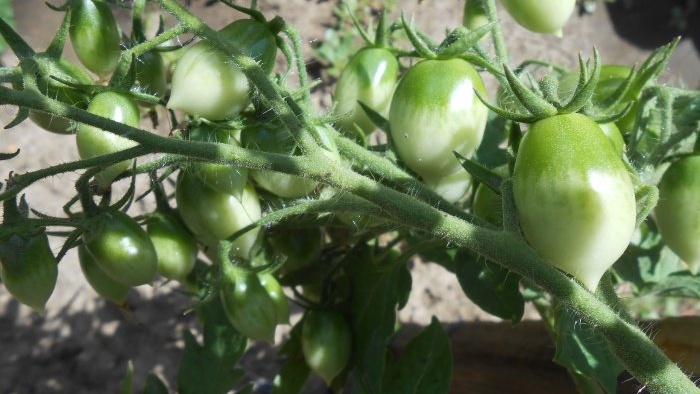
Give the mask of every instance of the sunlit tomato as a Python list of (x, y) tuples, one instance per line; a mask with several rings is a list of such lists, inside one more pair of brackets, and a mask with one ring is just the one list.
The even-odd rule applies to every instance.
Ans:
[[(232, 195), (220, 192), (208, 187), (192, 174), (182, 171), (178, 178), (176, 193), (177, 208), (184, 222), (197, 238), (211, 247), (216, 247), (218, 241), (228, 238), (236, 232), (258, 220), (261, 216), (261, 209), (257, 194), (253, 188), (248, 185), (244, 190), (240, 199)], [(233, 252), (242, 257), (247, 259), (259, 233), (259, 228), (255, 228), (235, 240), (233, 244)]]
[[(78, 151), (81, 158), (85, 159), (107, 154), (134, 147), (137, 143), (128, 139), (86, 124), (80, 124), (76, 136)], [(138, 106), (128, 97), (122, 94), (114, 92), (100, 93), (94, 97), (87, 109), (91, 113), (134, 127), (139, 127), (140, 115)], [(102, 189), (106, 189), (117, 176), (131, 167), (134, 160), (126, 160), (109, 166), (95, 176)]]
[(334, 99), (336, 106), (336, 113), (340, 115), (350, 115), (339, 121), (340, 128), (351, 129), (355, 123), (367, 135), (377, 128), (357, 102), (361, 102), (383, 116), (387, 118), (391, 100), (398, 77), (399, 66), (395, 56), (388, 50), (381, 48), (364, 48), (353, 56), (343, 70), (338, 80), (335, 91)]
[(289, 303), (280, 284), (273, 274), (267, 273), (260, 273), (258, 277), (261, 284), (265, 289), (275, 305), (276, 316), (278, 324), (288, 324), (290, 316), (290, 308)]
[(677, 160), (666, 170), (659, 185), (659, 201), (655, 211), (655, 217), (663, 240), (669, 247), (675, 253), (687, 263), (692, 273), (696, 274), (700, 265), (700, 156), (690, 156)]
[[(167, 108), (177, 109), (192, 115), (214, 120), (220, 120), (234, 116), (250, 104), (249, 83), (247, 78), (226, 54), (207, 42), (202, 41), (189, 48), (176, 64), (172, 80), (172, 89)], [(266, 72), (270, 72), (274, 65), (276, 54), (276, 42), (274, 37), (265, 25), (252, 19), (236, 20), (219, 31), (222, 38), (229, 41), (243, 53), (255, 59)]]
[(576, 0), (501, 0), (502, 4), (511, 16), (522, 26), (532, 32), (550, 34), (560, 37), (562, 36), (562, 29), (572, 14), (576, 4)]
[(528, 242), (544, 259), (578, 279), (589, 289), (594, 290), (603, 274), (622, 254), (630, 241), (635, 227), (636, 209), (634, 190), (630, 177), (619, 155), (594, 121), (582, 114), (566, 114), (543, 119), (533, 124), (522, 139), (516, 158), (513, 176), (515, 203), (522, 230)]
[(465, 157), (470, 157), (481, 143), (486, 123), (488, 110), (478, 99), (474, 93), (475, 89), (486, 97), (486, 92), (483, 82), (474, 68), (467, 62), (461, 59), (449, 60), (424, 60), (409, 69), (399, 83), (392, 100), (389, 116), (393, 144), (396, 148), (400, 157), (407, 166), (422, 176), (426, 183), (438, 183), (441, 178), (462, 170), (460, 163), (454, 155), (453, 150)]
[(151, 283), (157, 271), (158, 263), (156, 251), (148, 235), (132, 217), (120, 211), (112, 211), (102, 213), (94, 219), (93, 226), (83, 237), (86, 249), (101, 269), (114, 280), (124, 285), (132, 287)]

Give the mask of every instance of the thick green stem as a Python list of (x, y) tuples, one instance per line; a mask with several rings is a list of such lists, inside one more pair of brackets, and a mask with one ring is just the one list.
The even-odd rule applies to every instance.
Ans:
[(496, 1), (494, 0), (479, 0), (483, 1), (489, 22), (497, 22), (491, 33), (497, 58), (501, 64), (509, 64), (509, 57), (503, 34), (501, 29), (497, 12)]

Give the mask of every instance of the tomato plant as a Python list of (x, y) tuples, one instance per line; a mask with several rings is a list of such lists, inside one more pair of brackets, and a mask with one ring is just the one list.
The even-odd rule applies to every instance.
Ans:
[[(11, 131), (2, 135), (21, 149), (0, 152), (6, 174), (0, 189), (4, 220), (0, 229), (0, 275), (11, 296), (42, 312), (57, 282), (57, 266), (77, 253), (83, 275), (98, 294), (114, 302), (128, 319), (147, 312), (148, 296), (125, 300), (130, 287), (152, 284), (164, 298), (174, 287), (184, 310), (194, 310), (200, 331), (172, 334), (184, 343), (176, 381), (166, 382), (151, 374), (142, 392), (222, 393), (247, 390), (252, 377), (233, 369), (248, 350), (268, 349), (248, 342), (277, 340), (281, 365), (272, 385), (275, 394), (306, 392), (309, 374), (319, 375), (332, 392), (405, 393), (448, 393), (452, 380), (452, 340), (436, 318), (412, 339), (395, 341), (407, 326), (398, 311), (414, 307), (415, 258), (440, 264), (482, 311), (518, 325), (531, 302), (556, 350), (554, 362), (564, 367), (582, 392), (616, 392), (622, 370), (634, 377), (621, 383), (654, 393), (697, 393), (687, 374), (697, 366), (658, 347), (636, 321), (647, 316), (636, 300), (672, 303), (679, 297), (700, 299), (697, 242), (700, 92), (655, 79), (664, 71), (678, 40), (655, 50), (637, 66), (604, 64), (597, 49), (587, 61), (581, 56), (577, 71), (521, 52), (510, 54), (497, 3), (528, 29), (558, 35), (575, 2), (470, 0), (464, 5), (463, 26), (447, 29), (441, 42), (420, 28), (422, 22), (382, 10), (376, 28), (362, 27), (377, 9), (348, 1), (349, 10), (336, 10), (338, 31), (329, 28), (314, 58), (307, 58), (305, 31), (254, 0), (251, 9), (227, 0), (236, 21), (217, 31), (176, 0), (120, 2), (119, 17), (131, 12), (132, 28), (124, 46), (108, 0), (70, 0), (51, 9), (67, 12), (47, 50), (38, 52), (0, 16), (0, 34), (14, 53), (0, 67), (0, 104), (18, 109), (10, 129), (29, 118), (47, 130), (65, 134), (75, 130), (79, 159), (53, 164), (27, 155), (36, 131), (26, 127), (18, 141)], [(35, 204), (34, 195), (49, 182), (62, 210)], [(72, 40), (80, 59), (98, 80), (62, 58), (65, 41)], [(137, 103), (148, 107), (149, 120), (141, 122)], [(132, 375), (128, 373), (121, 392), (129, 393)], [(132, 182), (110, 185), (127, 172)], [(149, 14), (163, 22), (148, 29)], [(656, 311), (665, 318), (674, 307)], [(346, 67), (337, 82), (334, 71)]]
[(700, 199), (700, 156), (688, 156), (673, 162), (665, 172), (659, 184), (659, 202), (655, 211), (655, 216), (662, 238), (674, 252), (686, 262), (691, 271), (695, 274), (700, 266), (700, 211), (698, 207)]

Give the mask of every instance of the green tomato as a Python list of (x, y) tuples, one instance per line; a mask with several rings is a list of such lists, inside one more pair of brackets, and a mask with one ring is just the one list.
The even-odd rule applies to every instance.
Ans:
[[(260, 203), (254, 189), (248, 185), (244, 190), (240, 199), (232, 195), (220, 192), (208, 187), (192, 174), (182, 171), (178, 178), (176, 192), (177, 207), (184, 222), (197, 238), (210, 247), (216, 247), (219, 241), (225, 239), (261, 218), (261, 210)], [(247, 232), (234, 241), (232, 251), (242, 258), (248, 259), (258, 236), (259, 227)]]
[(275, 305), (275, 309), (277, 320), (277, 324), (289, 324), (290, 310), (289, 303), (278, 280), (271, 273), (260, 273), (258, 277), (261, 284), (265, 289)]
[[(277, 196), (284, 198), (295, 198), (307, 195), (313, 191), (318, 187), (318, 182), (288, 174), (267, 170), (250, 170), (250, 175), (259, 187)], [(260, 126), (250, 126), (242, 130), (241, 135), (241, 141), (243, 146), (247, 148), (273, 153), (287, 154), (291, 155), (298, 149), (292, 137), (286, 130)]]
[(533, 32), (539, 33), (550, 34), (559, 37), (563, 37), (562, 29), (572, 14), (576, 4), (576, 0), (501, 0), (502, 4), (515, 21), (523, 27)]
[(160, 53), (153, 51), (148, 51), (135, 58), (136, 63), (135, 67), (137, 87), (139, 91), (159, 97), (163, 97), (167, 88), (166, 73), (165, 65), (162, 57)]
[(58, 274), (57, 261), (51, 249), (47, 235), (43, 231), (38, 234), (26, 235), (14, 234), (5, 239), (0, 241), (0, 277), (9, 293), (22, 303), (29, 306), (43, 316), (45, 309), (45, 304), (53, 292), (57, 281)]
[(156, 213), (148, 222), (146, 230), (153, 244), (157, 254), (158, 266), (157, 272), (161, 275), (166, 278), (183, 282), (187, 276), (195, 266), (198, 250), (196, 242), (189, 234), (185, 228), (179, 223), (178, 218), (170, 214)]
[(590, 290), (594, 290), (603, 274), (623, 253), (630, 241), (635, 227), (636, 207), (633, 184), (622, 160), (596, 123), (580, 113), (554, 116), (534, 123), (522, 139), (516, 158), (513, 176), (514, 198), (522, 230), (528, 242), (543, 258), (580, 281)]
[(311, 310), (304, 318), (302, 330), (302, 351), (308, 365), (315, 372), (330, 386), (334, 378), (340, 374), (346, 366), (350, 358), (351, 353), (352, 339), (350, 328), (344, 317), (339, 312), (328, 310)]
[(281, 269), (285, 272), (291, 272), (302, 269), (311, 265), (320, 258), (322, 242), (322, 234), (319, 227), (310, 227), (290, 230), (274, 235), (268, 238), (275, 252), (275, 253), (285, 255), (286, 259)]
[(75, 53), (86, 68), (101, 77), (105, 77), (115, 70), (120, 54), (120, 46), (121, 42), (119, 29), (110, 7), (106, 2), (90, 0), (77, 0), (72, 3), (69, 33)]
[[(248, 180), (248, 169), (225, 164), (210, 162), (197, 162), (191, 166), (192, 171), (196, 174), (198, 178), (208, 186), (220, 192), (233, 195), (240, 199)], [(240, 146), (235, 136), (236, 131), (232, 129), (220, 128), (210, 125), (202, 124), (189, 129), (189, 139), (195, 141), (220, 143), (235, 146)]]
[(111, 211), (103, 213), (95, 219), (94, 228), (87, 232), (83, 237), (86, 249), (101, 269), (114, 280), (124, 285), (131, 287), (152, 283), (153, 278), (157, 272), (158, 262), (156, 251), (149, 236), (134, 219), (125, 213), (118, 211)]
[(78, 246), (78, 253), (79, 263), (84, 276), (92, 288), (101, 296), (118, 305), (124, 305), (130, 286), (128, 286), (116, 281), (103, 270), (98, 264), (93, 257), (87, 250), (84, 245)]
[(611, 122), (607, 123), (598, 124), (601, 129), (612, 145), (615, 151), (621, 156), (624, 154), (625, 145), (624, 140), (620, 131), (616, 124), (616, 123)]
[(460, 163), (453, 154), (453, 150), (466, 157), (470, 157), (481, 143), (489, 110), (475, 97), (474, 88), (485, 97), (486, 91), (483, 82), (475, 69), (467, 62), (461, 59), (449, 60), (424, 60), (409, 69), (399, 83), (392, 100), (389, 116), (393, 144), (396, 148), (399, 156), (407, 166), (422, 176), (427, 183), (436, 183), (442, 178), (462, 170)]
[[(85, 94), (51, 77), (55, 77), (71, 83), (88, 85), (93, 83), (91, 77), (81, 68), (75, 64), (64, 59), (57, 60), (39, 55), (35, 59), (40, 70), (37, 76), (37, 85), (40, 91), (46, 96), (72, 106), (82, 109), (86, 109), (89, 101)], [(70, 134), (74, 131), (70, 120), (42, 112), (38, 111), (30, 111), (30, 119), (36, 124), (45, 130), (59, 134)]]
[(424, 181), (429, 188), (449, 202), (454, 203), (458, 201), (464, 197), (471, 184), (471, 175), (463, 169), (461, 169), (456, 172), (436, 180), (426, 179)]
[(275, 329), (278, 323), (277, 306), (261, 283), (257, 274), (236, 269), (234, 276), (224, 272), (223, 281), (220, 294), (225, 312), (232, 326), (242, 334), (250, 339), (270, 342), (274, 342)]
[[(463, 15), (463, 25), (470, 29), (470, 30), (474, 30), (480, 27), (489, 23), (489, 20), (482, 2), (473, 0), (466, 0)], [(489, 35), (482, 37), (481, 41), (484, 41)]]
[(689, 156), (680, 159), (672, 164), (665, 172), (659, 184), (659, 201), (655, 211), (655, 217), (663, 240), (669, 248), (688, 264), (690, 270), (693, 274), (697, 274), (700, 262), (700, 156)]
[[(78, 151), (81, 158), (86, 159), (120, 151), (136, 146), (137, 143), (126, 138), (86, 124), (80, 124), (76, 136)], [(91, 102), (87, 109), (91, 113), (134, 127), (139, 127), (140, 113), (137, 105), (128, 97), (122, 94), (114, 92), (104, 92), (96, 95)], [(107, 189), (111, 183), (118, 175), (132, 167), (133, 160), (126, 160), (109, 166), (95, 176), (101, 188)]]
[[(249, 83), (247, 78), (225, 53), (219, 50), (209, 43), (202, 41), (189, 48), (176, 65), (172, 80), (171, 94), (167, 107), (180, 110), (191, 115), (214, 120), (221, 120), (235, 116), (250, 104)], [(243, 53), (255, 59), (268, 74), (274, 65), (276, 56), (276, 43), (275, 38), (264, 24), (251, 19), (236, 20), (219, 31), (222, 38), (229, 41)]]
[(355, 124), (367, 135), (377, 128), (357, 102), (361, 102), (383, 116), (387, 118), (392, 97), (398, 77), (399, 66), (395, 56), (388, 50), (381, 48), (363, 48), (353, 56), (343, 70), (338, 80), (335, 91), (334, 100), (336, 105), (335, 112), (340, 115), (349, 115), (338, 122), (341, 129), (351, 130)]

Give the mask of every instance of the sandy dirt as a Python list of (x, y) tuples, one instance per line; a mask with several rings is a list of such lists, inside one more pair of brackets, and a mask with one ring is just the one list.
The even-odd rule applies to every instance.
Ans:
[[(48, 303), (46, 316), (40, 316), (12, 300), (4, 288), (0, 289), (0, 394), (59, 393), (117, 393), (129, 359), (134, 363), (136, 387), (140, 387), (148, 372), (156, 372), (172, 385), (183, 347), (183, 330), (196, 328), (195, 319), (186, 313), (190, 301), (171, 285), (159, 282), (152, 288), (144, 286), (130, 293), (129, 300), (134, 318), (128, 318), (116, 307), (97, 297), (82, 278), (75, 254), (71, 252), (61, 263), (58, 287)], [(606, 7), (600, 7), (593, 15), (575, 16), (566, 28), (564, 38), (544, 37), (523, 30), (504, 14), (505, 32), (514, 63), (530, 58), (546, 59), (568, 66), (575, 66), (577, 50), (589, 55), (594, 44), (606, 63), (640, 64), (651, 50), (637, 46), (616, 34)], [(444, 323), (457, 326), (461, 322), (496, 319), (482, 312), (465, 297), (453, 276), (434, 264), (415, 263), (412, 270), (414, 287), (410, 302), (400, 313), (400, 320), (425, 325), (434, 314)], [(0, 172), (3, 178), (11, 171), (23, 172), (77, 159), (74, 137), (50, 134), (37, 129), (28, 121), (12, 129), (0, 132), (0, 152), (11, 152), (21, 147), (21, 155), (10, 161), (0, 162)], [(310, 64), (314, 64), (310, 44), (323, 40), (326, 27), (333, 23), (334, 1), (278, 0), (260, 0), (259, 5), (268, 18), (278, 14), (299, 27), (300, 33), (307, 44), (306, 51)], [(404, 0), (398, 2), (400, 8), (415, 18), (416, 24), (436, 39), (443, 38), (445, 27), (455, 27), (460, 23), (462, 2), (455, 0), (427, 0), (420, 2)], [(48, 9), (42, 0), (14, 1), (18, 30), (34, 48), (44, 49), (60, 22), (61, 15)], [(39, 183), (26, 190), (29, 205), (49, 214), (60, 214), (62, 205), (72, 196), (76, 174), (65, 174)], [(671, 83), (700, 87), (700, 62), (697, 50), (691, 40), (683, 40), (663, 77)], [(274, 349), (256, 344), (243, 363), (252, 379), (262, 383), (258, 391), (264, 393), (277, 365)], [(205, 1), (192, 1), (193, 11), (217, 28), (240, 15), (220, 4), (206, 8)], [(15, 108), (5, 106), (0, 109), (0, 121), (7, 124), (14, 116)], [(329, 101), (327, 94), (320, 92), (317, 101), (320, 107)], [(134, 212), (149, 210), (150, 202), (134, 206)], [(6, 64), (15, 64), (16, 60), (8, 53), (1, 57)], [(320, 392), (312, 383), (307, 392)], [(60, 243), (52, 243), (55, 250), (60, 249)], [(530, 310), (527, 317), (536, 318)]]

